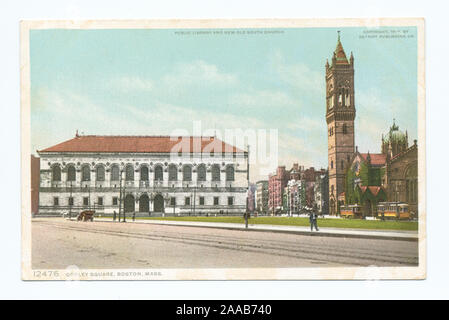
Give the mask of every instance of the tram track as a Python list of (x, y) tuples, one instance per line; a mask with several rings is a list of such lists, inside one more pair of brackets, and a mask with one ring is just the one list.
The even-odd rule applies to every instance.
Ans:
[[(248, 233), (243, 236), (235, 236), (244, 231), (233, 231), (228, 233), (231, 235), (208, 234), (185, 232), (180, 232), (181, 228), (174, 226), (159, 226), (160, 230), (155, 231), (153, 227), (151, 232), (144, 230), (116, 229), (124, 225), (118, 226), (112, 223), (107, 223), (103, 226), (87, 223), (82, 225), (76, 225), (65, 222), (35, 221), (36, 225), (44, 225), (62, 230), (81, 232), (153, 241), (161, 241), (185, 245), (192, 245), (206, 247), (221, 250), (228, 250), (266, 254), (275, 256), (305, 259), (319, 263), (342, 263), (357, 266), (386, 265), (409, 266), (418, 264), (418, 257), (412, 253), (408, 253), (397, 250), (390, 251), (386, 248), (381, 249), (374, 246), (359, 247), (355, 239), (341, 239), (336, 240), (341, 245), (333, 244), (329, 241), (321, 242), (314, 239), (310, 237), (297, 235), (288, 237), (289, 240), (274, 240), (259, 238), (264, 235), (258, 231), (259, 237), (255, 238), (248, 237)], [(388, 240), (371, 240), (373, 244), (388, 244)]]

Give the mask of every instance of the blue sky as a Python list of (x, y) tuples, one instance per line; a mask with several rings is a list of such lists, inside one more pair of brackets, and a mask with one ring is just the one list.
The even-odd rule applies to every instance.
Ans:
[[(86, 134), (133, 135), (168, 135), (180, 128), (192, 133), (193, 121), (201, 121), (202, 130), (210, 129), (222, 132), (227, 128), (278, 129), (278, 163), (290, 166), (294, 161), (306, 166), (327, 167), (327, 132), (325, 120), (325, 89), (324, 74), (326, 59), (330, 61), (337, 42), (337, 28), (297, 28), (291, 29), (275, 29), (283, 32), (272, 34), (237, 34), (238, 29), (227, 29), (235, 34), (195, 34), (181, 35), (174, 30), (141, 29), (137, 30), (32, 30), (30, 36), (31, 82), (31, 114), (32, 152), (72, 138), (77, 130)], [(402, 130), (408, 130), (410, 141), (417, 138), (417, 54), (416, 27), (395, 27), (382, 29), (406, 31), (410, 37), (390, 39), (360, 39), (368, 28), (341, 28), (341, 41), (348, 57), (352, 50), (355, 60), (356, 143), (361, 151), (380, 152), (381, 134), (387, 132), (394, 118)], [(253, 181), (264, 176), (255, 169), (251, 176)]]

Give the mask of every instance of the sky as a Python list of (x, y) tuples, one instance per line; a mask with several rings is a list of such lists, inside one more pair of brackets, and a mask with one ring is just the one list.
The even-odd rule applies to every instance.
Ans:
[[(353, 51), (355, 70), (355, 142), (361, 152), (380, 152), (382, 133), (387, 133), (394, 119), (401, 130), (407, 130), (410, 144), (417, 138), (417, 48), (416, 27), (389, 27), (375, 28), (346, 27), (337, 28), (235, 29), (130, 29), (90, 30), (52, 29), (30, 31), (31, 99), (31, 153), (73, 138), (77, 130), (80, 134), (99, 135), (153, 135), (194, 134), (194, 127), (200, 124), (202, 134), (224, 138), (225, 130), (276, 130), (278, 144), (271, 144), (271, 149), (277, 149), (276, 160), (267, 165), (255, 164), (250, 174), (252, 182), (262, 179), (278, 165), (290, 167), (292, 163), (319, 168), (327, 168), (327, 127), (325, 119), (325, 62), (330, 62), (337, 43), (337, 30), (341, 30), (341, 42), (348, 57)], [(406, 38), (366, 38), (373, 30), (405, 34)], [(256, 154), (258, 146), (250, 144), (251, 154)]]

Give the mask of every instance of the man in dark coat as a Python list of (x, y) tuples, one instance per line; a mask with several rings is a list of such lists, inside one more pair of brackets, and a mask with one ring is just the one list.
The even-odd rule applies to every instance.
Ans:
[(316, 231), (320, 231), (319, 230), (317, 226), (317, 216), (316, 212), (311, 212), (309, 218), (310, 223), (311, 227), (311, 231), (313, 231), (313, 227), (315, 227)]

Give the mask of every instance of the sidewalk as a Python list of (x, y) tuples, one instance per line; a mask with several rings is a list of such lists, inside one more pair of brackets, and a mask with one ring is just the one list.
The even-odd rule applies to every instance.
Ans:
[[(216, 228), (232, 230), (243, 230), (254, 231), (273, 232), (294, 234), (316, 236), (341, 237), (351, 238), (374, 239), (395, 240), (414, 241), (418, 241), (418, 231), (387, 230), (373, 230), (359, 229), (337, 228), (319, 228), (319, 231), (310, 232), (310, 227), (273, 225), (259, 224), (249, 224), (246, 230), (244, 224), (207, 222), (181, 221), (153, 220), (137, 219), (134, 221), (128, 218), (126, 223), (153, 224), (198, 227)], [(94, 221), (109, 222), (113, 222), (112, 219), (100, 218), (95, 218)]]

